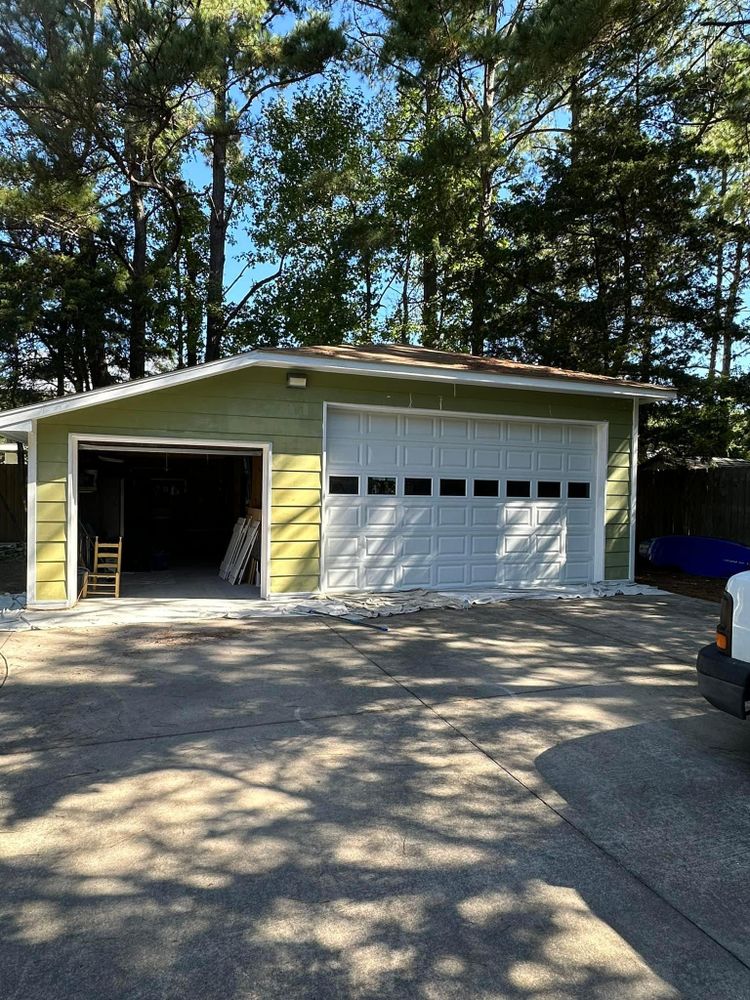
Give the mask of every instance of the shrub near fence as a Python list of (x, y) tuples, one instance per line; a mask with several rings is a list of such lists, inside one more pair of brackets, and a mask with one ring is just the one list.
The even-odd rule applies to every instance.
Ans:
[(26, 517), (24, 499), (25, 490), (23, 476), (23, 466), (14, 464), (10, 465), (0, 464), (0, 542), (25, 542)]
[(637, 542), (664, 535), (700, 535), (724, 539), (750, 545), (750, 462), (725, 466), (640, 469), (638, 476), (637, 507)]

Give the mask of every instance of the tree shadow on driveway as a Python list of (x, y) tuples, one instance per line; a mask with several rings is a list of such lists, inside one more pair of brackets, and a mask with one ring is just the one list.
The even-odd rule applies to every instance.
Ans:
[[(2, 788), (0, 996), (50, 998), (274, 998), (278, 997), (579, 998), (745, 997), (750, 983), (748, 973), (440, 718), (324, 626), (306, 622), (282, 627), (174, 629), (34, 637), (0, 704), (5, 752), (0, 762)], [(508, 667), (493, 650), (467, 667), (470, 685), (489, 683), (489, 672)], [(451, 625), (459, 645), (477, 631), (477, 618)]]

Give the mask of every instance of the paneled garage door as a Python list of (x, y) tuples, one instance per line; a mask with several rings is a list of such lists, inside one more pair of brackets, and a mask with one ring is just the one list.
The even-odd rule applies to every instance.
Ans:
[(499, 419), (480, 419), (385, 410), (360, 410), (330, 406), (326, 415), (326, 476), (323, 521), (323, 589), (463, 588), (592, 582), (603, 574), (601, 485), (597, 473), (597, 435), (595, 425)]

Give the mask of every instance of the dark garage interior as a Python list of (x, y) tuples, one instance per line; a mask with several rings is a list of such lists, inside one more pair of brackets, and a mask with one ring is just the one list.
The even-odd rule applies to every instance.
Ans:
[(110, 543), (122, 537), (122, 597), (143, 596), (165, 598), (229, 596), (243, 598), (257, 594), (255, 580), (244, 579), (235, 587), (218, 578), (219, 568), (237, 519), (244, 516), (249, 508), (262, 507), (262, 454), (213, 451), (106, 448), (84, 445), (80, 447), (78, 473), (79, 560), (81, 570), (92, 568), (94, 538)]

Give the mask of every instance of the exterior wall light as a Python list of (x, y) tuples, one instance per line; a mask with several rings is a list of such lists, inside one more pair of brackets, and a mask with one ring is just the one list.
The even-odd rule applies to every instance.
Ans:
[(307, 386), (307, 376), (303, 374), (296, 374), (291, 372), (287, 374), (287, 387), (292, 388), (305, 389)]

